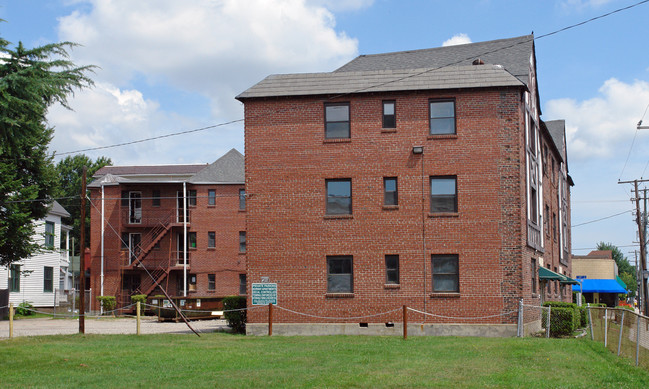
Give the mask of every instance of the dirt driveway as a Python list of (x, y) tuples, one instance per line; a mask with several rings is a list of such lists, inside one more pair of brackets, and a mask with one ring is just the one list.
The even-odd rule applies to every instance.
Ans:
[[(14, 337), (23, 336), (32, 336), (66, 334), (77, 334), (79, 325), (77, 319), (63, 319), (37, 318), (35, 319), (28, 319), (14, 320)], [(86, 318), (85, 323), (85, 334), (136, 334), (136, 318)], [(156, 317), (143, 317), (141, 321), (141, 334), (171, 333), (192, 333), (185, 323), (165, 322), (158, 322)], [(227, 329), (226, 320), (197, 320), (189, 323), (197, 332), (212, 332)], [(9, 338), (9, 320), (0, 321), (0, 339)]]

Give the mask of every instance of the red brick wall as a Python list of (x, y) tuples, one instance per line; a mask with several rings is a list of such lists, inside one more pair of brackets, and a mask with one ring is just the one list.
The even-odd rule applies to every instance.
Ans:
[[(243, 189), (244, 185), (195, 185), (188, 184), (187, 189), (197, 190), (197, 203), (195, 207), (188, 207), (190, 218), (188, 232), (195, 232), (197, 236), (197, 248), (188, 248), (189, 264), (188, 274), (195, 274), (197, 279), (196, 289), (188, 293), (191, 297), (217, 297), (239, 294), (239, 274), (245, 274), (245, 253), (239, 253), (239, 231), (245, 231), (245, 211), (239, 211), (239, 189)], [(176, 216), (176, 191), (182, 191), (182, 184), (130, 184), (132, 185), (105, 186), (105, 211), (108, 222), (105, 228), (104, 267), (104, 295), (119, 295), (121, 287), (121, 277), (125, 274), (139, 274), (142, 279), (149, 276), (142, 270), (126, 268), (128, 251), (121, 249), (121, 233), (141, 233), (143, 237), (151, 230), (151, 226), (138, 226), (125, 223), (125, 214), (129, 207), (121, 207), (119, 199), (123, 190), (142, 192), (142, 210), (143, 218), (162, 218), (168, 215)], [(101, 239), (101, 189), (91, 189), (91, 198), (96, 207), (91, 208), (91, 242), (93, 299), (100, 294)], [(154, 267), (152, 261), (174, 263), (177, 256), (177, 234), (183, 235), (182, 223), (177, 223), (160, 239), (160, 248), (153, 250), (143, 261), (148, 270)], [(177, 289), (177, 278), (182, 283), (182, 267), (175, 267), (161, 284), (171, 296), (182, 295), (182, 289)], [(154, 189), (160, 191), (160, 207), (153, 207), (151, 197)], [(208, 231), (213, 231), (217, 234), (215, 248), (208, 248)], [(214, 189), (216, 193), (216, 204), (212, 206), (208, 205), (208, 189)], [(208, 274), (215, 274), (215, 289), (208, 290)], [(154, 290), (151, 295), (159, 294), (160, 290)]]
[[(349, 96), (335, 101), (350, 102), (351, 140), (329, 141), (324, 139), (324, 112), (321, 98), (289, 98), (246, 101), (246, 186), (248, 193), (248, 284), (261, 281), (262, 276), (278, 284), (279, 306), (315, 315), (338, 317), (372, 314), (398, 308), (403, 305), (445, 316), (468, 317), (496, 315), (517, 309), (518, 301), (531, 286), (522, 279), (531, 256), (526, 247), (524, 141), (521, 91), (515, 89), (466, 91), (374, 94)], [(433, 175), (457, 175), (459, 213), (442, 217), (429, 214), (429, 177)], [(460, 294), (451, 296), (431, 293), (431, 254), (459, 254)], [(336, 298), (327, 294), (326, 255), (353, 255), (354, 297)], [(350, 219), (325, 217), (325, 180), (329, 178), (352, 178), (353, 215)], [(430, 98), (456, 98), (457, 136), (428, 137), (428, 102)], [(399, 208), (387, 210), (383, 208), (383, 177), (399, 177)], [(398, 254), (400, 258), (400, 285), (397, 289), (385, 287), (385, 254)], [(381, 129), (383, 99), (396, 100), (397, 130), (392, 132)], [(320, 320), (288, 313), (277, 309), (274, 318), (279, 322), (316, 322)], [(467, 323), (514, 323), (516, 315), (479, 320), (463, 320)], [(266, 322), (266, 311), (261, 309), (249, 311), (249, 323)], [(351, 320), (374, 322), (401, 321), (399, 312), (388, 316)], [(427, 322), (463, 322), (455, 319), (428, 318)], [(412, 155), (412, 146), (424, 146), (424, 155)]]

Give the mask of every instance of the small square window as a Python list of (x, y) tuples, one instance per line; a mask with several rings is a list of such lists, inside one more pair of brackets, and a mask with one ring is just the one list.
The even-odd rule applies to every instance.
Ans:
[(455, 102), (452, 100), (431, 100), (429, 106), (430, 124), (429, 135), (451, 134), (456, 134), (455, 113)]
[(161, 206), (160, 205), (160, 190), (153, 190), (152, 193), (152, 206), (157, 207)]
[(353, 256), (327, 256), (327, 293), (353, 293)]
[(210, 231), (209, 233), (208, 231), (208, 248), (215, 248), (215, 233), (214, 231)]
[(216, 204), (216, 190), (212, 189), (209, 189), (208, 192), (208, 205), (212, 206)]
[(239, 234), (239, 252), (243, 253), (246, 252), (247, 245), (246, 240), (246, 232), (244, 231), (240, 231)]
[(396, 101), (383, 101), (383, 128), (396, 128)]
[(208, 290), (215, 290), (215, 274), (208, 274)]
[(245, 189), (239, 189), (239, 210), (245, 210), (246, 208), (246, 194)]
[(326, 209), (326, 213), (330, 215), (343, 215), (352, 213), (352, 202), (351, 183), (351, 179), (331, 179), (326, 181), (327, 200)]
[(334, 104), (325, 104), (325, 138), (329, 139), (336, 138), (350, 138), (350, 124), (349, 103), (338, 103)]
[(459, 292), (459, 274), (458, 255), (432, 255), (432, 278), (433, 292)]
[(398, 186), (396, 177), (384, 177), (384, 205), (398, 205)]
[(399, 255), (385, 255), (386, 275), (386, 284), (399, 284)]
[(457, 180), (456, 176), (435, 176), (430, 178), (431, 197), (430, 201), (431, 205), (431, 213), (457, 212)]

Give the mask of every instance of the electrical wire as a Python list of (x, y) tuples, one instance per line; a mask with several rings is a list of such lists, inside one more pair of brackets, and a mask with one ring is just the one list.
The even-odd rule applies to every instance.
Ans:
[[(93, 151), (124, 146), (156, 140), (186, 134), (193, 133), (244, 121), (246, 119), (242, 118), (213, 125), (194, 129), (176, 132), (158, 136), (116, 144), (76, 150), (58, 153), (58, 155), (66, 155), (89, 151)], [(612, 11), (566, 27), (522, 41), (518, 42), (514, 44), (485, 52), (477, 55), (480, 56), (493, 53), (541, 39), (566, 31), (606, 17), (641, 5), (649, 2), (649, 0), (644, 0), (628, 6), (616, 9)], [(466, 58), (434, 68), (428, 69), (424, 71), (389, 81), (358, 89), (354, 91), (329, 97), (325, 100), (329, 100), (375, 88), (425, 74), (434, 71), (450, 66), (456, 65), (470, 59), (476, 56), (471, 56), (470, 58)], [(289, 109), (278, 110), (253, 117), (250, 119), (273, 115), (288, 110), (294, 110), (300, 107), (294, 107)], [(303, 104), (302, 108), (305, 106), (317, 103), (312, 101), (311, 103)]]
[(581, 223), (577, 224), (571, 225), (571, 229), (576, 227), (593, 223), (601, 221), (632, 212), (634, 211), (634, 209), (630, 209), (630, 210), (625, 211), (608, 216), (601, 218)]

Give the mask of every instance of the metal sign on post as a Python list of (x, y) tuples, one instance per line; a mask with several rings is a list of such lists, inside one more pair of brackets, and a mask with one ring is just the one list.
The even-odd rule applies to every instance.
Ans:
[(252, 305), (260, 305), (277, 304), (277, 283), (252, 283)]

